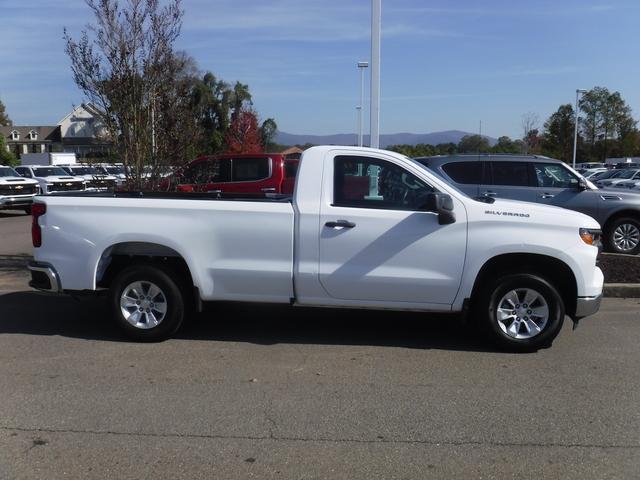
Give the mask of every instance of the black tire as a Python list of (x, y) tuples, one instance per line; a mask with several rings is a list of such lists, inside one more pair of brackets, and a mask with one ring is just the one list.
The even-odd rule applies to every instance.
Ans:
[[(605, 243), (608, 251), (615, 253), (637, 255), (640, 251), (640, 223), (637, 219), (629, 217), (623, 217), (615, 220), (607, 227), (605, 234)], [(629, 248), (624, 248), (625, 238), (628, 243)], [(616, 234), (619, 237), (616, 239)]]
[[(168, 339), (176, 333), (182, 324), (185, 316), (185, 309), (184, 296), (179, 286), (172, 278), (172, 273), (156, 266), (146, 265), (133, 265), (121, 271), (114, 279), (110, 288), (110, 302), (115, 322), (128, 338), (143, 342), (154, 342)], [(144, 289), (153, 283), (162, 293), (150, 300), (165, 304), (164, 315), (156, 326), (149, 320), (150, 316), (141, 310), (139, 326), (132, 325), (125, 315), (126, 311), (132, 319), (131, 313), (137, 314), (135, 307), (121, 307), (121, 299), (125, 291), (129, 292), (132, 284), (140, 282), (144, 294)], [(159, 319), (162, 312), (151, 308), (146, 310), (152, 315), (154, 319)], [(154, 307), (153, 303), (139, 305), (142, 307)], [(148, 288), (146, 293), (152, 292)]]
[[(564, 303), (556, 288), (550, 283), (541, 277), (530, 274), (509, 274), (488, 282), (487, 286), (480, 291), (476, 300), (476, 314), (482, 328), (496, 345), (504, 350), (518, 352), (529, 352), (550, 346), (562, 328), (565, 314)], [(498, 304), (509, 292), (515, 292), (518, 298), (524, 299), (526, 289), (539, 294), (548, 309), (548, 317), (544, 325), (537, 317), (534, 323), (535, 312), (544, 307), (540, 300), (534, 300), (534, 310), (526, 310), (531, 305), (517, 304), (518, 310), (512, 311), (525, 315), (514, 323), (512, 319), (498, 320), (498, 308), (506, 306)], [(533, 323), (540, 328), (539, 332), (529, 326)], [(535, 333), (531, 336), (525, 338), (531, 332)], [(528, 311), (529, 316), (534, 312), (531, 318), (526, 316)], [(524, 338), (517, 338), (520, 334)], [(509, 327), (516, 331), (510, 331)]]
[(29, 206), (24, 208), (24, 212), (28, 215), (31, 215), (31, 207)]

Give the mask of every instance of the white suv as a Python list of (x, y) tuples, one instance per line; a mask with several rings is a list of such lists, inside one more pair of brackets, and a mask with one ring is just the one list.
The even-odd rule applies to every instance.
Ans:
[(71, 191), (76, 192), (86, 190), (86, 181), (81, 178), (71, 176), (60, 167), (56, 166), (33, 166), (19, 166), (14, 169), (23, 177), (35, 179), (39, 183), (40, 189), (42, 194), (46, 195), (57, 192), (67, 192)]

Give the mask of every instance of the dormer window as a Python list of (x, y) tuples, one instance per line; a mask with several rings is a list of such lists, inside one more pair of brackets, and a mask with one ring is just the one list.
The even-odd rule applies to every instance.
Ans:
[(10, 137), (12, 141), (18, 141), (20, 137), (19, 131), (15, 130), (11, 132)]
[(35, 130), (31, 130), (29, 133), (29, 139), (32, 140), (37, 140), (38, 136), (38, 134)]

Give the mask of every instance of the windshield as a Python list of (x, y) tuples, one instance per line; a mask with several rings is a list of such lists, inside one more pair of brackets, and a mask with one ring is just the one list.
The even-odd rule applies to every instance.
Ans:
[(37, 168), (34, 168), (34, 174), (36, 177), (59, 176), (69, 176), (69, 174), (59, 167), (41, 167)]
[(106, 171), (110, 174), (124, 174), (124, 168), (122, 167), (111, 166), (109, 167), (105, 167)]
[(596, 174), (598, 175), (597, 178), (599, 180), (610, 178), (614, 175), (620, 172), (620, 170), (610, 170), (600, 174)]
[(613, 178), (625, 179), (629, 179), (633, 177), (633, 175), (638, 171), (636, 170), (622, 170), (620, 174), (619, 175), (615, 175)]
[(9, 167), (0, 167), (0, 177), (18, 177), (20, 176), (16, 171)]
[(71, 171), (72, 171), (74, 175), (98, 175), (99, 173), (96, 168), (92, 167), (71, 167)]

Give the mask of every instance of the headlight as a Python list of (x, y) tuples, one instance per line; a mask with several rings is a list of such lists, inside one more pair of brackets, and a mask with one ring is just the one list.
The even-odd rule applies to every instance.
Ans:
[(601, 234), (601, 230), (597, 229), (581, 228), (579, 230), (579, 234), (581, 238), (586, 244), (598, 247), (600, 246)]

